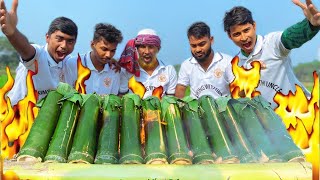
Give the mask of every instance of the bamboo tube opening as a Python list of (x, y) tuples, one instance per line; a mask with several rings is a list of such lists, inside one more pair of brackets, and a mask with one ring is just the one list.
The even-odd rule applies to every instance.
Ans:
[(191, 161), (187, 159), (178, 158), (174, 160), (170, 163), (172, 164), (181, 165), (190, 165), (193, 163)]
[(83, 160), (73, 160), (68, 163), (73, 164), (92, 164), (88, 162)]
[(289, 160), (288, 162), (305, 162), (306, 160), (304, 156), (299, 156), (301, 157), (295, 157)]
[(167, 160), (165, 159), (160, 158), (158, 159), (153, 159), (145, 163), (148, 164), (168, 164)]
[(28, 155), (22, 155), (18, 157), (17, 160), (19, 162), (41, 162), (42, 160), (42, 158), (38, 157), (38, 158)]

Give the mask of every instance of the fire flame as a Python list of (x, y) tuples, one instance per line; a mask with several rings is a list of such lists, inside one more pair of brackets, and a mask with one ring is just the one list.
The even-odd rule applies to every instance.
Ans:
[(78, 77), (75, 83), (75, 88), (79, 93), (86, 94), (86, 85), (84, 83), (88, 78), (89, 80), (89, 78), (91, 74), (91, 73), (90, 69), (89, 69), (82, 65), (81, 58), (79, 54), (78, 53), (77, 63)]
[(260, 93), (259, 91), (255, 91), (255, 88), (258, 86), (260, 78), (260, 72), (261, 66), (259, 61), (254, 61), (250, 63), (253, 68), (249, 69), (248, 70), (243, 67), (238, 67), (239, 58), (240, 57), (236, 56), (231, 60), (233, 75), (234, 73), (235, 79), (229, 84), (231, 94), (233, 98), (247, 97), (251, 98), (261, 94)]
[(128, 84), (128, 88), (135, 94), (140, 95), (138, 96), (142, 99), (146, 91), (146, 89), (142, 83), (137, 81), (136, 81), (134, 76), (133, 76), (129, 79)]
[(160, 86), (156, 88), (155, 88), (152, 93), (152, 96), (154, 96), (160, 99), (161, 101), (163, 92), (163, 88), (164, 87)]
[[(4, 86), (0, 89), (0, 106), (3, 107), (7, 107), (7, 102), (5, 98), (5, 94), (11, 90), (13, 86), (14, 82), (14, 80), (10, 72), (10, 68), (8, 67), (6, 67), (6, 71), (8, 79)], [(8, 112), (8, 109), (4, 108), (1, 108), (0, 111), (0, 117), (1, 123), (7, 114)]]
[(3, 174), (1, 174), (1, 179), (6, 180), (19, 180), (20, 179), (18, 175), (13, 171), (7, 171)]
[(17, 104), (11, 107), (11, 102), (9, 98), (5, 99), (5, 95), (13, 86), (13, 80), (9, 70), (7, 72), (8, 76), (8, 80), (5, 86), (0, 91), (0, 93), (2, 100), (1, 104), (6, 104), (5, 109), (6, 114), (1, 119), (1, 154), (2, 158), (12, 158), (20, 149), (23, 145), (29, 133), (35, 118), (39, 110), (35, 106), (38, 98), (38, 94), (35, 90), (32, 78), (33, 75), (37, 74), (38, 70), (38, 65), (37, 60), (35, 64), (36, 70), (35, 72), (29, 70), (26, 78), (27, 94), (24, 99), (20, 100)]
[(274, 100), (279, 106), (274, 111), (282, 118), (285, 125), (289, 133), (293, 139), (297, 146), (301, 148), (305, 155), (307, 160), (313, 164), (313, 173), (314, 177), (319, 177), (319, 112), (319, 78), (316, 72), (313, 73), (314, 80), (314, 84), (311, 97), (310, 99), (307, 98), (300, 87), (296, 85), (296, 90), (295, 94), (289, 91), (288, 95), (284, 95), (281, 93), (277, 93), (274, 98)]

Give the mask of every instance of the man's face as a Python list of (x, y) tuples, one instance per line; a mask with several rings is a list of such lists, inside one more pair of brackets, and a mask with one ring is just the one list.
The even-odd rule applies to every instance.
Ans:
[(46, 37), (46, 41), (48, 45), (48, 51), (51, 57), (58, 63), (61, 61), (74, 50), (74, 47), (76, 42), (76, 38), (75, 36), (71, 36), (62, 32), (58, 30), (56, 31), (50, 35), (47, 34)]
[(139, 45), (137, 48), (139, 56), (139, 62), (143, 64), (151, 64), (157, 62), (157, 54), (159, 50), (158, 47), (157, 47), (153, 45)]
[(255, 22), (254, 24), (246, 23), (248, 24), (240, 25), (235, 25), (230, 28), (229, 38), (248, 55), (253, 51), (256, 43), (256, 26)]
[(104, 65), (106, 64), (112, 59), (116, 52), (116, 50), (118, 43), (111, 43), (107, 41), (103, 38), (99, 39), (101, 40), (93, 41), (91, 42), (91, 46), (94, 58), (93, 60), (102, 65)]
[(191, 52), (193, 56), (198, 62), (202, 62), (206, 61), (209, 56), (211, 52), (211, 45), (213, 42), (213, 37), (211, 37), (205, 36), (198, 39), (193, 36), (190, 36), (189, 39), (189, 41)]

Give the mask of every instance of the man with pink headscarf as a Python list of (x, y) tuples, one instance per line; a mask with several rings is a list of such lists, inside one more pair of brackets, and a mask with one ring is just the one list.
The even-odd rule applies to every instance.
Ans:
[(119, 61), (120, 66), (122, 67), (121, 71), (120, 88), (119, 94), (125, 94), (129, 92), (128, 84), (128, 80), (133, 76), (135, 76), (135, 80), (142, 83), (146, 89), (143, 99), (144, 98), (151, 96), (154, 89), (162, 86), (163, 90), (162, 96), (166, 94), (169, 95), (174, 95), (177, 82), (177, 75), (175, 70), (172, 65), (165, 66), (162, 61), (157, 59), (157, 55), (161, 47), (161, 41), (159, 37), (154, 30), (150, 29), (142, 29), (138, 34), (136, 38), (129, 41), (126, 46), (123, 52)]

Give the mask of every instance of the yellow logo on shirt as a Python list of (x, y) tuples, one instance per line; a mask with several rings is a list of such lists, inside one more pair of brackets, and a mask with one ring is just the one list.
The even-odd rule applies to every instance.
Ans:
[(106, 87), (109, 87), (110, 86), (112, 81), (111, 78), (108, 77), (104, 79), (104, 83)]
[(164, 74), (160, 74), (158, 77), (159, 82), (165, 82), (167, 79), (166, 75)]
[(213, 71), (215, 72), (213, 72), (215, 77), (218, 78), (222, 77), (223, 73), (223, 71), (219, 68), (218, 68)]

